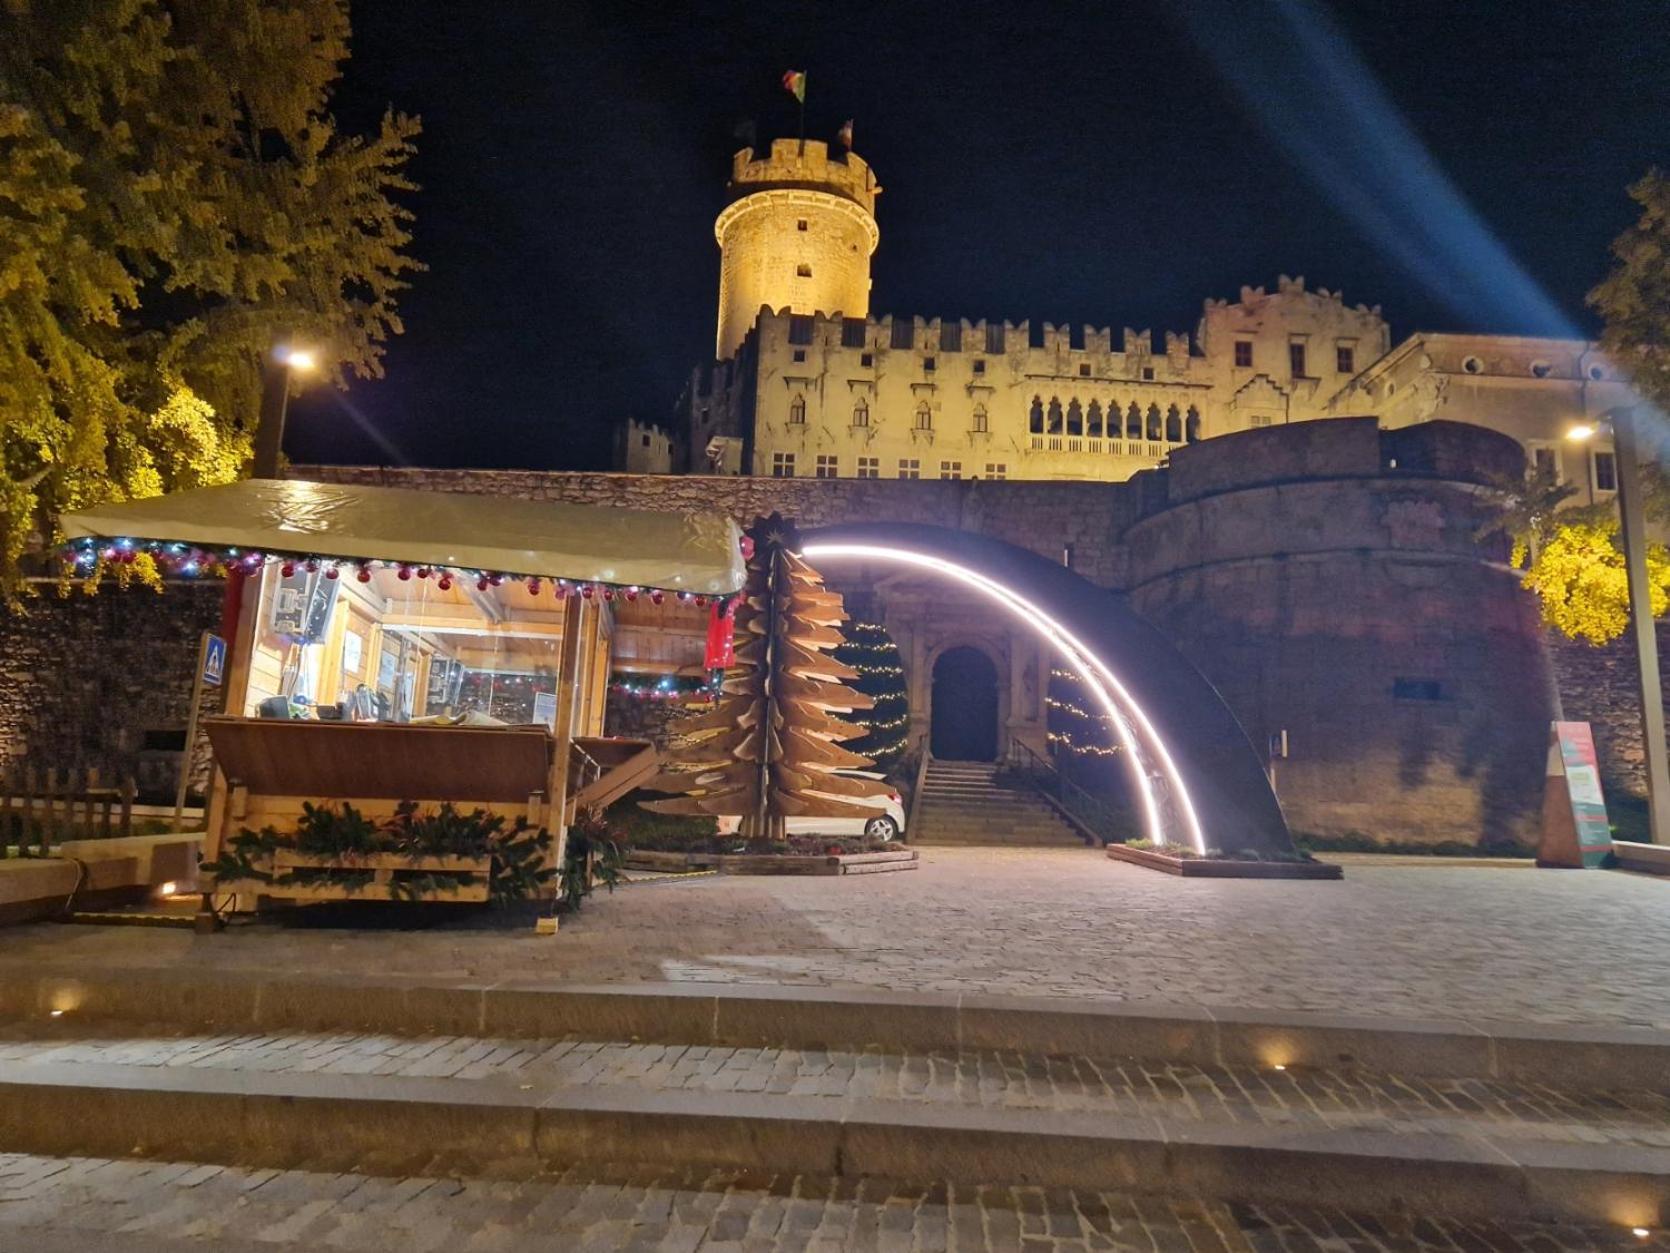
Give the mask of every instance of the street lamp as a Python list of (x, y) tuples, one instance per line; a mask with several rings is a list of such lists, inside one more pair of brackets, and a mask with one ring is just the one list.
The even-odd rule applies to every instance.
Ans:
[[(1620, 513), (1630, 610), (1640, 684), (1642, 734), (1647, 771), (1650, 843), (1670, 846), (1670, 765), (1667, 761), (1663, 697), (1646, 559), (1647, 544), (1635, 425), (1637, 409), (1634, 405), (1617, 406), (1600, 415), (1601, 423), (1610, 422), (1613, 434), (1616, 475), (1616, 495)], [(1568, 430), (1566, 438), (1581, 442), (1593, 438), (1599, 426), (1581, 423)], [(1589, 468), (1591, 503), (1593, 498), (1593, 468)]]
[(254, 478), (278, 478), (289, 388), (292, 375), (310, 373), (318, 363), (312, 350), (280, 345), (264, 356), (262, 367), (262, 396), (259, 423), (256, 434), (252, 471)]
[[(1597, 433), (1596, 426), (1586, 423), (1580, 423), (1571, 427), (1566, 433), (1565, 438), (1569, 441), (1586, 445)], [(1585, 477), (1587, 484), (1588, 502), (1591, 506), (1595, 503), (1594, 492), (1594, 473), (1592, 464), (1585, 464)]]

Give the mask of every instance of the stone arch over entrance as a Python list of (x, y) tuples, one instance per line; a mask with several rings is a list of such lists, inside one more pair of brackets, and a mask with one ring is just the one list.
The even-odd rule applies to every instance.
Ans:
[(1000, 669), (984, 649), (966, 644), (942, 649), (934, 660), (932, 672), (930, 718), (930, 748), (935, 759), (990, 761), (997, 757), (999, 746), (999, 691)]
[(875, 579), (902, 568), (933, 573), (983, 595), (1013, 618), (1024, 621), (1083, 676), (1097, 701), (1110, 716), (1125, 753), (1148, 838), (1208, 848), (1290, 851), (1292, 839), (1260, 758), (1235, 716), (1208, 681), (1120, 595), (1104, 590), (1067, 568), (1028, 550), (978, 534), (916, 524), (847, 524), (803, 532), (802, 550), (809, 561), (829, 570), (857, 567), (860, 578)]

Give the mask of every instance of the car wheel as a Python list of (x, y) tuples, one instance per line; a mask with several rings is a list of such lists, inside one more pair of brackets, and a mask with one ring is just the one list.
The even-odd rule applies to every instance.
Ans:
[(884, 842), (891, 841), (897, 838), (899, 831), (897, 823), (889, 816), (883, 815), (871, 819), (865, 824), (864, 833), (867, 837)]

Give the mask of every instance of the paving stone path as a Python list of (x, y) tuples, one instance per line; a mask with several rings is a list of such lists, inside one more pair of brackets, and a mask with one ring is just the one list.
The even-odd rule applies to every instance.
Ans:
[(1544, 1086), (1475, 1079), (1440, 1080), (1302, 1069), (1215, 1067), (987, 1052), (889, 1054), (876, 1051), (805, 1050), (633, 1044), (574, 1040), (544, 1041), (336, 1034), (173, 1036), (139, 1032), (111, 1038), (0, 1039), (0, 1065), (24, 1074), (30, 1064), (55, 1063), (232, 1070), (269, 1073), (419, 1077), (538, 1089), (599, 1087), (744, 1093), (1018, 1109), (1044, 1109), (1180, 1122), (1291, 1127), (1297, 1130), (1357, 1130), (1670, 1148), (1670, 1091), (1567, 1092)]
[(1670, 1249), (1662, 1234), (1641, 1241), (1615, 1229), (1455, 1221), (1412, 1215), (1381, 1219), (1336, 1211), (1212, 1204), (1053, 1189), (900, 1185), (883, 1180), (828, 1180), (725, 1172), (681, 1175), (597, 1167), (523, 1180), (468, 1181), (426, 1176), (395, 1178), (304, 1170), (252, 1170), (193, 1164), (0, 1154), (0, 1249), (26, 1253), (174, 1253), (210, 1249), (223, 1253), (342, 1250), (348, 1253), (601, 1253), (618, 1250), (672, 1253), (891, 1253), (1134, 1250), (1185, 1253), (1371, 1253), (1401, 1251), (1564, 1253), (1568, 1250)]
[(1401, 1017), (1670, 1027), (1670, 882), (1624, 874), (1442, 865), (1349, 866), (1343, 883), (1182, 880), (1109, 860), (1092, 850), (933, 849), (915, 873), (838, 879), (713, 877), (639, 884), (599, 897), (553, 939), (485, 928), (479, 917), (436, 911), (456, 920), (424, 931), (264, 924), (203, 938), (183, 932), (43, 925), (7, 930), (0, 965), (116, 969), (152, 966), (403, 975), (438, 980), (527, 978), (553, 984), (664, 980), (808, 985), (1132, 1000)]

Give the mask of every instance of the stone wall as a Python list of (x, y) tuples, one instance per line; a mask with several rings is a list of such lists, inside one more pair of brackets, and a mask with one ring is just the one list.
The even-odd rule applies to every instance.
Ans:
[[(1626, 636), (1600, 648), (1549, 632), (1548, 647), (1559, 686), (1564, 719), (1591, 722), (1603, 784), (1609, 798), (1644, 800), (1646, 793), (1645, 763), (1640, 721), (1639, 671), (1635, 661), (1632, 637)], [(1665, 699), (1670, 699), (1670, 623), (1659, 622), (1657, 632)]]
[(745, 526), (758, 514), (776, 511), (797, 520), (803, 530), (834, 523), (895, 521), (948, 527), (993, 536), (1057, 560), (1070, 551), (1074, 570), (1102, 586), (1118, 587), (1124, 579), (1123, 551), (1115, 537), (1140, 514), (1140, 482), (1131, 484), (941, 480), (782, 479), (745, 476), (663, 476), (597, 473), (299, 466), (292, 472), (299, 478), (661, 510), (723, 508)]
[[(108, 781), (134, 776), (145, 795), (173, 799), (178, 742), (186, 723), (200, 631), (218, 628), (225, 585), (212, 581), (167, 584), (162, 594), (143, 588), (107, 588), (91, 598), (78, 592), (61, 600), (50, 587), (19, 610), (0, 609), (0, 764), (76, 770), (95, 766)], [(174, 748), (162, 747), (172, 735)]]
[(642, 699), (622, 693), (611, 687), (606, 698), (604, 734), (613, 737), (645, 739), (665, 749), (679, 722), (712, 708), (711, 703)]
[(1512, 448), (1501, 436), (1466, 428), (1431, 432), (1415, 467), (1399, 434), (1376, 433), (1372, 424), (1344, 422), (1304, 426), (1272, 464), (1280, 477), (1259, 484), (1255, 457), (1234, 458), (1236, 444), (1255, 450), (1273, 435), (1254, 431), (1201, 447), (1202, 464), (1173, 471), (1173, 502), (1127, 531), (1133, 602), (1215, 683), (1259, 749), (1285, 727), (1292, 757), (1277, 764), (1279, 794), (1294, 830), (1331, 836), (1359, 833), (1393, 841), (1534, 842), (1539, 822), (1547, 725), (1557, 709), (1549, 657), (1534, 606), (1514, 575), (1473, 538), (1490, 505), (1471, 484), (1421, 473), (1454, 461), (1459, 445), (1477, 444), (1468, 465), (1486, 468)]

